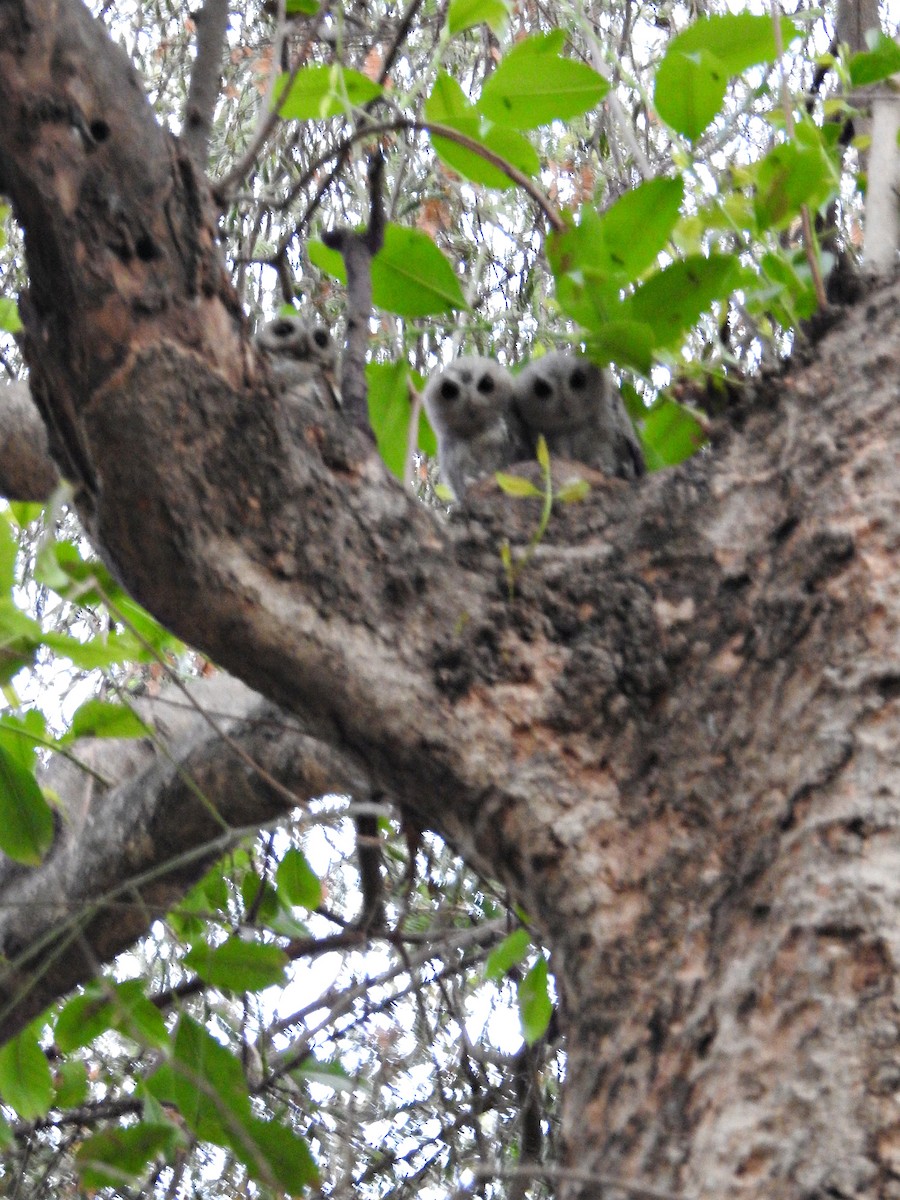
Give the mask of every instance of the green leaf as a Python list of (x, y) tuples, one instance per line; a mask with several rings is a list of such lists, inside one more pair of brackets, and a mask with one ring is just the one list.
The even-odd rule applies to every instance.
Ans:
[(695, 454), (707, 442), (706, 434), (695, 416), (680, 404), (668, 398), (664, 398), (655, 404), (643, 419), (642, 438), (649, 469), (653, 470), (668, 466), (674, 466)]
[(385, 232), (384, 245), (372, 262), (373, 303), (388, 311), (405, 317), (419, 317), (467, 308), (460, 284), (449, 262), (429, 237), (420, 231), (389, 224)]
[(312, 16), (318, 14), (320, 6), (319, 0), (286, 0), (285, 11), (287, 15), (297, 15)]
[(12, 1148), (15, 1143), (15, 1137), (12, 1128), (4, 1115), (0, 1112), (0, 1149), (5, 1149)]
[(54, 822), (53, 813), (34, 777), (33, 771), (29, 771), (0, 744), (0, 851), (15, 861), (30, 866), (38, 866), (51, 846), (54, 838)]
[(388, 468), (402, 483), (407, 453), (407, 445), (412, 409), (409, 393), (407, 364), (402, 360), (391, 363), (369, 363), (366, 368), (368, 407), (370, 423), (375, 435), (380, 455)]
[(589, 357), (599, 364), (614, 363), (630, 367), (645, 375), (651, 370), (656, 342), (654, 331), (648, 323), (629, 320), (611, 320), (592, 326), (587, 342)]
[(122, 704), (90, 699), (84, 703), (76, 710), (69, 730), (60, 740), (61, 745), (86, 737), (135, 738), (145, 736), (149, 731), (149, 727), (129, 708)]
[(543, 434), (538, 435), (536, 450), (536, 458), (545, 473), (550, 470), (550, 458), (549, 451), (546, 440)]
[(585, 479), (575, 479), (564, 484), (555, 494), (555, 499), (563, 503), (574, 503), (584, 501), (590, 493), (591, 489), (590, 485)]
[(79, 1106), (85, 1102), (89, 1094), (89, 1086), (86, 1063), (79, 1059), (64, 1059), (57, 1067), (55, 1082), (55, 1094), (52, 1107), (63, 1109)]
[(347, 282), (346, 268), (343, 257), (339, 251), (329, 248), (320, 240), (312, 240), (306, 243), (306, 249), (310, 262), (324, 272), (346, 286)]
[[(717, 15), (699, 20), (670, 42), (657, 72), (654, 95), (654, 105), (659, 116), (674, 129), (692, 139), (697, 138), (720, 111), (729, 79), (753, 65), (775, 61), (777, 51), (771, 17), (740, 13)], [(798, 25), (782, 16), (781, 21), (782, 39), (785, 46), (801, 32)]]
[(145, 1173), (147, 1166), (159, 1160), (169, 1161), (183, 1139), (177, 1128), (168, 1123), (140, 1122), (125, 1128), (118, 1128), (91, 1134), (79, 1146), (75, 1158), (81, 1184), (88, 1189), (126, 1186)]
[(802, 146), (789, 142), (775, 146), (756, 167), (756, 192), (754, 206), (757, 226), (760, 231), (785, 228), (799, 213), (804, 203), (816, 209), (838, 192), (839, 176), (828, 155), (820, 145)]
[(580, 223), (560, 233), (554, 233), (548, 240), (548, 256), (555, 275), (575, 274), (587, 268), (595, 272), (594, 279), (609, 276), (611, 297), (616, 295), (623, 284), (636, 282), (642, 272), (652, 265), (666, 245), (676, 224), (684, 192), (681, 176), (673, 178), (659, 178), (643, 183), (620, 198), (602, 215), (589, 208), (582, 209)]
[(37, 762), (36, 751), (38, 746), (51, 744), (52, 739), (47, 730), (46, 720), (40, 710), (32, 709), (20, 716), (10, 715), (0, 718), (0, 744), (15, 761), (30, 774), (34, 774)]
[(21, 331), (23, 327), (18, 312), (17, 304), (14, 300), (7, 297), (0, 297), (0, 329), (13, 334)]
[(143, 1046), (160, 1047), (168, 1044), (168, 1036), (163, 1016), (146, 995), (145, 984), (140, 978), (119, 982), (108, 981), (92, 983), (85, 988), (84, 992), (67, 1002), (57, 1018), (54, 1035), (57, 1046), (64, 1054), (89, 1044), (106, 1031), (115, 1030)]
[[(274, 1121), (266, 1121), (255, 1118), (248, 1123), (247, 1128), (255, 1154), (241, 1157), (259, 1183), (268, 1184), (271, 1175), (290, 1195), (296, 1195), (309, 1186), (315, 1185), (319, 1180), (319, 1175), (315, 1162), (305, 1141), (291, 1129)], [(264, 1165), (267, 1170), (261, 1170), (259, 1165)]]
[(544, 493), (529, 480), (522, 477), (502, 472), (496, 472), (495, 478), (501, 490), (509, 496), (527, 498), (536, 497), (541, 498)]
[(215, 947), (197, 945), (184, 956), (184, 965), (194, 971), (208, 984), (234, 993), (258, 991), (270, 986), (284, 983), (288, 956), (278, 945), (247, 942), (236, 936)]
[(479, 112), (500, 124), (522, 130), (534, 128), (557, 119), (566, 120), (595, 107), (608, 93), (609, 85), (599, 74), (585, 64), (560, 57), (549, 51), (548, 38), (538, 36), (519, 43), (510, 51), (486, 82), (476, 107)]
[(672, 348), (710, 306), (713, 301), (726, 299), (744, 279), (737, 256), (713, 254), (707, 257), (696, 255), (677, 261), (651, 277), (626, 301), (624, 307), (634, 321), (644, 323), (652, 328), (656, 348)]
[(276, 871), (276, 883), (278, 891), (287, 906), (295, 906), (313, 910), (321, 904), (323, 898), (321, 881), (312, 869), (305, 856), (299, 849), (289, 847)]
[(174, 1104), (191, 1130), (200, 1138), (232, 1150), (256, 1180), (269, 1188), (279, 1183), (282, 1188), (295, 1193), (317, 1179), (316, 1168), (305, 1142), (292, 1131), (274, 1122), (263, 1121), (254, 1117), (242, 1068), (237, 1056), (219, 1043), (196, 1021), (186, 1015), (181, 1017), (175, 1039), (173, 1060), (155, 1073), (147, 1082), (147, 1091), (159, 1101)]
[(852, 88), (859, 88), (882, 80), (900, 71), (900, 46), (892, 39), (879, 30), (873, 47), (868, 51), (855, 54), (851, 58), (849, 64), (850, 83)]
[(356, 1090), (360, 1083), (349, 1075), (343, 1066), (338, 1060), (325, 1061), (318, 1060), (314, 1055), (309, 1055), (291, 1074), (295, 1079), (309, 1081), (336, 1091), (349, 1092)]
[[(425, 115), (428, 122), (449, 126), (480, 144), (526, 175), (533, 176), (539, 171), (540, 162), (537, 153), (529, 141), (514, 130), (494, 124), (479, 114), (467, 100), (459, 84), (445, 72), (440, 72), (425, 105)], [(432, 145), (443, 161), (454, 170), (473, 181), (489, 187), (504, 189), (515, 185), (508, 175), (475, 152), (433, 132)]]
[(474, 26), (485, 23), (497, 34), (501, 34), (509, 19), (509, 4), (503, 0), (451, 0), (448, 13), (448, 30), (453, 36)]
[(541, 955), (518, 986), (517, 995), (523, 1036), (528, 1045), (533, 1045), (546, 1031), (549, 1024), (553, 1008), (548, 986), (548, 963)]
[(530, 935), (526, 929), (520, 928), (515, 930), (504, 938), (502, 942), (490, 953), (485, 964), (484, 973), (487, 980), (497, 981), (505, 976), (511, 968), (524, 961), (533, 948)]
[(45, 1054), (40, 1045), (37, 1029), (32, 1025), (25, 1029), (15, 1038), (0, 1049), (0, 1096), (24, 1120), (30, 1120), (46, 1114), (52, 1104), (54, 1092), (50, 1067)]
[(245, 1126), (251, 1119), (250, 1099), (241, 1063), (236, 1055), (223, 1046), (190, 1016), (182, 1015), (175, 1035), (173, 1060), (157, 1071), (147, 1082), (148, 1091), (159, 1101), (175, 1104), (189, 1128), (200, 1138), (228, 1147), (232, 1145), (235, 1128)]
[[(296, 73), (288, 93), (279, 109), (279, 116), (286, 119), (312, 120), (347, 114), (355, 107), (363, 106), (382, 94), (383, 88), (356, 70), (334, 64), (330, 66), (316, 66), (303, 68)], [(286, 73), (276, 79), (273, 95), (276, 104), (290, 78)]]

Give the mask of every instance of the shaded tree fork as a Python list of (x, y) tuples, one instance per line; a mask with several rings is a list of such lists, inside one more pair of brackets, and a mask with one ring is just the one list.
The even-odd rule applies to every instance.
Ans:
[[(505, 882), (550, 947), (568, 1053), (560, 1197), (596, 1195), (591, 1172), (697, 1197), (895, 1197), (900, 1189), (900, 1112), (896, 1103), (898, 845), (900, 698), (898, 292), (888, 288), (843, 318), (811, 358), (741, 411), (742, 428), (684, 467), (630, 484), (597, 476), (587, 503), (561, 507), (509, 601), (497, 548), (502, 537), (526, 544), (536, 517), (528, 504), (478, 492), (465, 519), (446, 527), (386, 476), (365, 435), (326, 415), (304, 427), (289, 419), (250, 340), (216, 245), (215, 209), (194, 158), (156, 124), (130, 66), (77, 0), (10, 0), (0, 7), (0, 183), (26, 233), (30, 289), (22, 304), (32, 385), (57, 463), (78, 488), (78, 507), (107, 560), (150, 611), (298, 720), (322, 773), (306, 780), (311, 795), (352, 766), (364, 788), (393, 796), (481, 870)], [(183, 847), (184, 812), (173, 806), (159, 828)], [(115, 950), (86, 922), (85, 943), (100, 960)], [(7, 1037), (29, 1016), (27, 1002), (3, 1024)], [(92, 854), (103, 852), (103, 831), (91, 826)], [(117, 864), (125, 877), (141, 869), (133, 857)]]

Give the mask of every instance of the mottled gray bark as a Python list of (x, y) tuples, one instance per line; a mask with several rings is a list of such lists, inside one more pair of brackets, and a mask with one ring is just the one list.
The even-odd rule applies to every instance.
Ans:
[[(147, 608), (246, 682), (294, 713), (342, 763), (365, 763), (368, 785), (395, 798), (481, 869), (504, 881), (551, 947), (569, 1053), (563, 1116), (569, 1166), (702, 1197), (898, 1196), (900, 1112), (889, 1080), (900, 1039), (896, 1003), (900, 708), (898, 296), (889, 289), (843, 319), (806, 368), (765, 384), (739, 415), (741, 427), (684, 467), (632, 484), (595, 476), (588, 501), (556, 508), (547, 535), (509, 593), (499, 554), (503, 539), (525, 546), (539, 518), (534, 504), (501, 497), (489, 483), (450, 524), (416, 504), (383, 470), (365, 438), (296, 397), (288, 406), (270, 392), (219, 262), (204, 185), (187, 159), (155, 125), (127, 67), (74, 0), (44, 11), (44, 0), (12, 0), (0, 9), (0, 172), (28, 237), (31, 294), (24, 306), (33, 388), (45, 410), (59, 462), (78, 485), (78, 503), (107, 559)], [(575, 1176), (558, 1185), (563, 1197), (597, 1194)], [(84, 138), (102, 117), (105, 137)]]

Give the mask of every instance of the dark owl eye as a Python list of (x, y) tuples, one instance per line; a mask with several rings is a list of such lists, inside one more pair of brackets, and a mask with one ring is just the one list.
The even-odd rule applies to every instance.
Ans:
[(490, 375), (486, 374), (480, 377), (477, 383), (477, 389), (480, 394), (485, 395), (491, 394), (495, 388), (495, 384), (493, 379)]
[(575, 368), (570, 375), (570, 386), (575, 390), (581, 390), (586, 386), (587, 380), (587, 373), (581, 368)]
[(542, 399), (546, 399), (550, 397), (553, 391), (552, 387), (548, 381), (542, 378), (538, 378), (534, 384), (533, 390), (535, 395)]
[(459, 395), (459, 388), (457, 384), (451, 380), (445, 380), (441, 383), (440, 390), (441, 397), (446, 400), (453, 400)]
[(292, 322), (286, 319), (274, 321), (270, 326), (270, 330), (273, 335), (278, 338), (284, 338), (292, 335), (294, 331), (294, 326)]
[(313, 340), (318, 347), (324, 349), (329, 344), (330, 338), (328, 333), (324, 330), (320, 329), (316, 329), (313, 333)]

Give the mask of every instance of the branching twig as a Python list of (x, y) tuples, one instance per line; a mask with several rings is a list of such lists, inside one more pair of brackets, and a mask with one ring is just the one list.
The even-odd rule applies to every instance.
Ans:
[(347, 273), (347, 343), (342, 363), (341, 388), (344, 410), (358, 428), (369, 430), (365, 368), (372, 303), (371, 262), (383, 245), (385, 224), (382, 190), (385, 160), (378, 150), (370, 156), (368, 174), (369, 196), (369, 222), (363, 234), (346, 227), (324, 233), (323, 240), (328, 247), (342, 253)]

